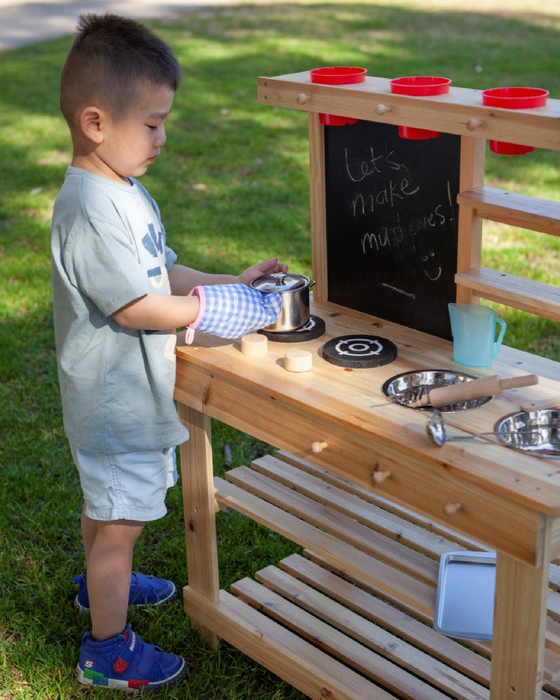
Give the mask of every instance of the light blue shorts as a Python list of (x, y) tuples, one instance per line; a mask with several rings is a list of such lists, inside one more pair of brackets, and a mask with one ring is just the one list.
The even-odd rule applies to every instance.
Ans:
[(166, 513), (165, 500), (167, 489), (177, 483), (177, 474), (175, 448), (168, 448), (164, 450), (116, 454), (101, 454), (77, 448), (71, 444), (71, 451), (78, 470), (85, 503), (85, 514), (93, 520), (110, 521), (118, 520), (151, 521), (163, 517)]

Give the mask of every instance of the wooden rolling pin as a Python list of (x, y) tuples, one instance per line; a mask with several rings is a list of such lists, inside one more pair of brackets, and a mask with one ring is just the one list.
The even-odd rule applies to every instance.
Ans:
[(499, 394), (508, 389), (536, 385), (540, 379), (534, 373), (518, 377), (502, 379), (497, 375), (435, 388), (426, 392), (417, 400), (409, 405), (413, 407), (433, 406), (434, 408), (451, 405), (473, 399), (482, 398)]

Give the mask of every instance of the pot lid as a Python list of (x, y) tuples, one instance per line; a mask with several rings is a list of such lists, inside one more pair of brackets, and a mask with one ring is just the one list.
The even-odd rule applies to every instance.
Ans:
[(277, 292), (290, 291), (304, 288), (308, 286), (310, 281), (305, 275), (279, 272), (261, 276), (255, 279), (251, 282), (250, 286), (262, 292)]

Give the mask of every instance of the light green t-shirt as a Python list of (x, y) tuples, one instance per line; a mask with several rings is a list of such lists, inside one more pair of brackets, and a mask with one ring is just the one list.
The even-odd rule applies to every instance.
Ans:
[(178, 419), (173, 400), (175, 373), (175, 329), (154, 332), (126, 330), (113, 320), (112, 314), (134, 300), (148, 293), (170, 294), (168, 274), (177, 257), (165, 244), (165, 232), (156, 203), (140, 183), (130, 178), (131, 186), (109, 180), (75, 167), (69, 167), (63, 185), (55, 203), (52, 224), (52, 269), (54, 317), (59, 379), (65, 430), (70, 442), (84, 449), (108, 454), (162, 449), (179, 444), (188, 438), (188, 432)]

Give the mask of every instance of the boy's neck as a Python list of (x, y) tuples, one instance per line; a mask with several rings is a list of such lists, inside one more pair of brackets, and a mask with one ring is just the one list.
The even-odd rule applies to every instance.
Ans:
[(88, 156), (74, 154), (71, 163), (72, 166), (82, 169), (109, 180), (119, 182), (119, 183), (131, 186), (132, 184), (128, 177), (121, 177), (113, 171), (108, 169), (101, 163), (99, 165), (96, 163)]

